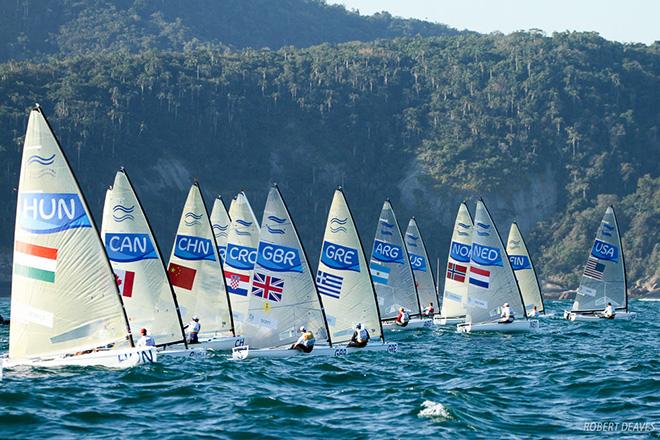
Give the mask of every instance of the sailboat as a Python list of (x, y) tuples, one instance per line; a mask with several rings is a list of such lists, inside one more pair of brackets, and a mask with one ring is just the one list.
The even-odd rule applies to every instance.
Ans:
[[(243, 327), (247, 345), (233, 349), (233, 359), (243, 359), (247, 357), (267, 357), (316, 356), (320, 355), (335, 356), (343, 353), (344, 349), (332, 347), (325, 315), (304, 248), (299, 238), (296, 228), (279, 189), (275, 183), (269, 192), (263, 215), (254, 276), (249, 297), (248, 317)], [(291, 345), (298, 339), (300, 326), (314, 333), (316, 342), (312, 351), (308, 353), (290, 349)]]
[(202, 329), (198, 335), (200, 346), (195, 348), (204, 348), (214, 350), (228, 350), (243, 343), (243, 338), (236, 335), (227, 290), (225, 286), (223, 270), (211, 224), (199, 186), (196, 181), (190, 188), (181, 216), (168, 266), (168, 276), (179, 303), (180, 315), (184, 322), (190, 322), (193, 317), (197, 316)]
[(511, 223), (508, 239), (506, 251), (520, 289), (526, 309), (526, 313), (528, 316), (535, 306), (540, 315), (545, 315), (545, 309), (539, 281), (532, 260), (521, 232), (516, 222)]
[(161, 354), (191, 357), (204, 354), (204, 350), (188, 350), (176, 297), (168, 279), (167, 272), (151, 227), (126, 171), (122, 168), (116, 174), (113, 185), (106, 191), (101, 232), (107, 255), (111, 263), (123, 301), (132, 334), (139, 335), (142, 328), (146, 329), (156, 342), (156, 346), (162, 349), (174, 344), (183, 344), (183, 350), (174, 350), (160, 351)]
[[(510, 333), (531, 331), (538, 329), (538, 320), (529, 320), (525, 312), (525, 305), (499, 233), (483, 201), (479, 199), (477, 203), (474, 224), (472, 231), (472, 242), (471, 257), (468, 277), (468, 291), (466, 309), (467, 314), (465, 322), (457, 325), (457, 331), (467, 333), (478, 331), (489, 331)], [(501, 308), (507, 302), (517, 319), (510, 323), (499, 323)]]
[(223, 261), (227, 288), (229, 293), (232, 310), (233, 320), (237, 330), (240, 334), (244, 333), (243, 326), (248, 314), (248, 305), (254, 267), (257, 257), (257, 249), (259, 242), (259, 224), (248, 200), (244, 192), (240, 192), (231, 203), (229, 213), (231, 220), (227, 242), (226, 257)]
[(420, 303), (423, 308), (432, 302), (434, 308), (439, 307), (437, 289), (425, 244), (415, 217), (412, 217), (406, 230), (405, 237), (405, 244), (409, 257), (412, 269)]
[(584, 268), (580, 283), (572, 309), (564, 312), (564, 318), (571, 320), (591, 320), (604, 318), (602, 312), (609, 302), (615, 309), (614, 319), (636, 319), (637, 313), (628, 311), (628, 304), (627, 283), (623, 251), (617, 219), (613, 207), (609, 205), (599, 226), (593, 246)]
[(442, 304), (440, 315), (435, 315), (433, 321), (435, 325), (451, 325), (461, 323), (465, 321), (468, 285), (468, 277), (472, 240), (473, 221), (465, 201), (459, 207), (453, 229), (448, 257)]
[(222, 197), (218, 195), (214, 201), (210, 217), (213, 231), (216, 240), (219, 256), (224, 263), (226, 256), (226, 251), (227, 243), (231, 221), (229, 214), (224, 204)]
[(338, 187), (335, 191), (329, 212), (322, 244), (321, 255), (316, 276), (316, 283), (326, 315), (330, 336), (333, 346), (349, 343), (357, 323), (361, 323), (362, 327), (368, 330), (372, 339), (365, 348), (343, 347), (344, 352), (382, 350), (397, 352), (398, 344), (385, 342), (376, 295), (360, 238), (342, 188)]
[(1, 361), (4, 368), (18, 365), (49, 366), (77, 365), (82, 366), (128, 367), (157, 361), (156, 347), (135, 347), (115, 278), (99, 235), (82, 192), (65, 156), (39, 105), (30, 112), (22, 158), (14, 240), (13, 273), (11, 303), (11, 317), (8, 356)]
[[(383, 205), (378, 222), (369, 265), (372, 280), (375, 288), (384, 329), (393, 330), (406, 330), (432, 326), (432, 319), (421, 318), (421, 308), (411, 264), (397, 220), (389, 199), (386, 199)], [(395, 320), (401, 307), (410, 312), (410, 320), (405, 327), (396, 325)]]

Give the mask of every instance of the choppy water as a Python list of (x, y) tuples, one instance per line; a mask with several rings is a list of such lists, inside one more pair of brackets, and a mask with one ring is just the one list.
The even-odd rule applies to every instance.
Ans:
[[(657, 321), (660, 303), (632, 302), (632, 309), (640, 313), (637, 321), (571, 323), (556, 319), (542, 320), (542, 331), (534, 335), (461, 335), (447, 329), (391, 336), (400, 343), (400, 352), (394, 356), (383, 353), (365, 353), (345, 358), (229, 361), (225, 355), (183, 362), (139, 367), (126, 371), (114, 371), (97, 368), (78, 369), (6, 371), (0, 390), (0, 438), (34, 437), (169, 438), (349, 438), (548, 438), (603, 437), (602, 432), (584, 432), (585, 421), (619, 423), (611, 437), (640, 438), (660, 438), (660, 326)], [(654, 423), (655, 432), (629, 433), (644, 426), (623, 423)], [(8, 334), (5, 326), (0, 329), (0, 352), (6, 351)], [(558, 313), (570, 303), (549, 303), (550, 308)], [(8, 302), (3, 298), (0, 303), (0, 314), (8, 310)]]

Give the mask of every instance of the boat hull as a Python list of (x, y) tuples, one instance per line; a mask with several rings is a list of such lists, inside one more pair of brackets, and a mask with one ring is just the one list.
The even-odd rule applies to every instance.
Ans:
[(462, 333), (487, 332), (510, 333), (519, 333), (535, 331), (539, 328), (539, 320), (521, 320), (506, 324), (494, 322), (478, 323), (477, 324), (467, 323), (457, 324), (457, 332)]
[(433, 324), (432, 319), (428, 318), (412, 318), (405, 327), (399, 326), (393, 321), (382, 321), (383, 331), (403, 331), (416, 330), (426, 328), (432, 328)]
[(185, 348), (181, 349), (171, 348), (166, 348), (158, 352), (159, 357), (174, 358), (200, 358), (208, 356), (208, 350), (205, 348)]
[(433, 324), (436, 326), (454, 325), (459, 324), (464, 322), (465, 318), (463, 317), (443, 317), (445, 316), (436, 315), (433, 319)]
[(99, 366), (111, 368), (128, 368), (142, 364), (149, 364), (157, 362), (158, 358), (158, 350), (154, 347), (137, 347), (133, 348), (117, 350), (108, 350), (100, 351), (74, 356), (62, 356), (46, 359), (16, 359), (6, 358), (2, 360), (2, 368), (9, 368), (20, 366), (50, 367), (73, 366)]
[(637, 318), (637, 312), (631, 312), (617, 311), (614, 318), (604, 318), (601, 313), (583, 313), (568, 311), (564, 311), (564, 319), (572, 321), (592, 321), (601, 320), (606, 321), (611, 319), (620, 320), (633, 320)]
[(383, 351), (390, 353), (397, 353), (399, 344), (390, 342), (384, 343), (371, 343), (362, 348), (342, 346), (315, 346), (311, 353), (305, 353), (298, 350), (293, 350), (286, 348), (277, 348), (249, 349), (249, 346), (243, 346), (234, 348), (232, 352), (232, 359), (237, 360), (242, 360), (249, 357), (260, 358), (279, 358), (302, 357), (319, 356), (342, 357), (352, 353), (362, 352)]
[[(197, 350), (199, 349), (215, 351), (230, 351), (236, 347), (244, 346), (244, 338), (241, 336), (216, 336), (214, 337), (201, 337), (198, 344), (189, 344), (187, 349), (193, 349)], [(181, 343), (166, 347), (168, 351), (179, 350), (185, 350), (185, 345)]]

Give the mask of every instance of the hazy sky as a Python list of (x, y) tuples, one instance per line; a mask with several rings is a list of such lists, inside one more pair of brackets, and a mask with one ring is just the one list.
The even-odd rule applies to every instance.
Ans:
[(549, 34), (555, 31), (575, 30), (584, 31), (595, 31), (605, 38), (623, 42), (639, 42), (650, 44), (660, 39), (660, 0), (326, 0), (331, 4), (343, 4), (349, 9), (358, 9), (362, 15), (368, 15), (385, 10), (396, 16), (415, 18), (442, 23), (458, 29), (468, 29), (484, 33), (499, 31), (506, 33), (518, 30), (537, 28)]

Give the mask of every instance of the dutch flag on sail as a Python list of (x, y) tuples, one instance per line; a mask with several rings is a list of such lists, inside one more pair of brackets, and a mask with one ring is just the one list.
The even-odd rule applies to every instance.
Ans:
[(470, 272), (469, 279), (469, 283), (479, 287), (485, 288), (487, 289), (489, 287), (490, 271), (484, 270), (473, 266), (469, 268)]

